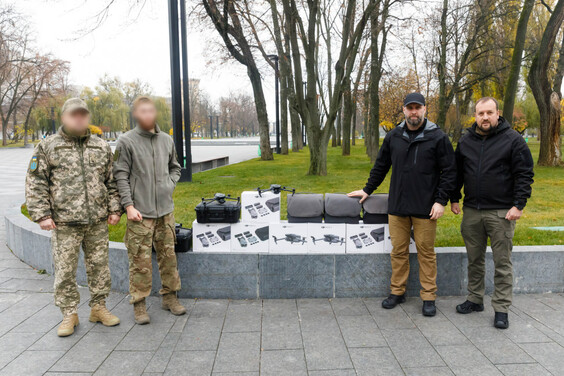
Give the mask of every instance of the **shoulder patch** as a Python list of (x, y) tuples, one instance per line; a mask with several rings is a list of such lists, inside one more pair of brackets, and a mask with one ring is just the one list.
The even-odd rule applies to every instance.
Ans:
[(33, 156), (30, 162), (29, 169), (31, 172), (35, 172), (37, 170), (38, 166), (38, 158), (37, 156)]
[(114, 162), (118, 160), (119, 156), (119, 149), (116, 149), (114, 153), (113, 158)]

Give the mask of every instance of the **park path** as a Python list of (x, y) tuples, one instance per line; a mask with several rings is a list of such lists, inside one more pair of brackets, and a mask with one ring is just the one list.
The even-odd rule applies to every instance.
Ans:
[(454, 308), (464, 297), (442, 297), (437, 300), (438, 312), (434, 319), (421, 316), (419, 298), (412, 298), (392, 311), (381, 309), (380, 299), (308, 299), (231, 301), (227, 300), (182, 300), (189, 313), (178, 318), (162, 310), (157, 297), (148, 298), (151, 325), (134, 325), (131, 308), (125, 294), (112, 293), (106, 303), (121, 319), (120, 326), (109, 328), (88, 322), (88, 289), (80, 287), (82, 301), (79, 311), (80, 325), (74, 336), (59, 339), (55, 333), (61, 314), (53, 303), (52, 293), (53, 277), (39, 273), (17, 259), (5, 245), (5, 227), (3, 215), (21, 203), (23, 198), (23, 180), (31, 151), (26, 149), (0, 150), (0, 375), (82, 375), (309, 375), (313, 376), (350, 375), (520, 375), (564, 375), (564, 294), (516, 295), (510, 312), (511, 327), (503, 332), (492, 327), (493, 312), (488, 300), (485, 312), (465, 316), (455, 313)]

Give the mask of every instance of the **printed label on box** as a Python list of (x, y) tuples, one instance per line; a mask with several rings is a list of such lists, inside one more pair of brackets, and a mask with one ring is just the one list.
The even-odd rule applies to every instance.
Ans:
[(231, 246), (231, 224), (227, 223), (222, 223), (204, 224), (193, 221), (193, 252), (230, 252)]
[(240, 222), (231, 225), (231, 252), (246, 253), (268, 253), (269, 247), (269, 227), (268, 223), (246, 223)]
[(257, 191), (243, 191), (241, 197), (241, 217), (243, 222), (258, 222), (275, 223), (280, 222), (280, 195), (269, 191), (260, 193)]
[(346, 236), (347, 240), (346, 247), (346, 253), (385, 253), (385, 246), (387, 235), (387, 229), (388, 225), (380, 224), (347, 224), (346, 231)]
[(270, 233), (269, 253), (275, 253), (286, 254), (290, 253), (295, 254), (303, 254), (307, 253), (309, 239), (308, 238), (308, 228), (307, 224), (301, 223), (288, 223), (284, 222), (282, 223), (270, 223), (269, 227)]
[(346, 224), (322, 223), (308, 223), (308, 253), (324, 254), (345, 253), (346, 247)]

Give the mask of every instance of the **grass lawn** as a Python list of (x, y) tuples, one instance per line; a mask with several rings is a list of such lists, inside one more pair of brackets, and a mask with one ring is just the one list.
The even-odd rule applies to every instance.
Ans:
[[(17, 142), (13, 142), (9, 140), (8, 141), (7, 145), (5, 146), (2, 145), (2, 141), (0, 139), (0, 148), (5, 147), (3, 148), (20, 147), (24, 147), (24, 142), (25, 141), (21, 140)], [(39, 141), (36, 141), (32, 142), (31, 140), (27, 143), (34, 145)]]
[[(370, 171), (371, 163), (365, 154), (363, 144), (352, 147), (350, 156), (342, 158), (340, 148), (328, 148), (328, 176), (306, 176), (309, 157), (307, 149), (297, 153), (291, 153), (286, 156), (275, 156), (275, 161), (263, 161), (257, 159), (194, 174), (192, 183), (179, 183), (174, 194), (176, 221), (190, 228), (195, 216), (195, 207), (203, 197), (210, 198), (217, 192), (239, 196), (243, 190), (253, 190), (259, 187), (267, 188), (272, 182), (294, 188), (299, 192), (349, 192), (363, 187)], [(564, 244), (564, 232), (534, 230), (529, 227), (564, 225), (564, 168), (549, 168), (536, 166), (532, 197), (525, 209), (523, 218), (518, 221), (514, 245), (533, 245)], [(463, 242), (459, 231), (461, 216), (454, 216), (447, 207), (444, 218), (439, 219), (436, 246), (462, 246)], [(125, 214), (118, 225), (110, 227), (110, 239), (114, 241), (122, 241), (125, 229)], [(529, 145), (536, 161), (539, 148), (538, 142), (531, 141)], [(377, 192), (388, 192), (390, 173)], [(282, 216), (285, 220), (286, 201), (284, 191), (281, 206)]]

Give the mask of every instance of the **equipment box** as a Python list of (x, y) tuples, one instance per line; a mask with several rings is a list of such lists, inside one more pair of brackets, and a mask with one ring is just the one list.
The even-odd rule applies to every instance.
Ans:
[(346, 247), (346, 224), (322, 223), (308, 223), (308, 253), (325, 254), (345, 253)]
[[(391, 252), (393, 248), (389, 232), (389, 227), (390, 226), (386, 225), (385, 239), (384, 244), (384, 252), (387, 253), (391, 253)], [(414, 239), (413, 228), (411, 231), (410, 239), (409, 252), (411, 253), (415, 253), (417, 252)]]
[(241, 217), (243, 222), (263, 222), (267, 223), (272, 222), (280, 222), (280, 194), (269, 191), (260, 192), (258, 191), (243, 191), (241, 197), (242, 214)]
[(306, 254), (308, 249), (308, 243), (312, 240), (308, 238), (308, 229), (307, 224), (280, 222), (282, 223), (271, 223), (269, 226), (270, 233), (269, 246), (269, 253), (288, 254)]
[(230, 252), (231, 246), (231, 224), (227, 223), (212, 223), (204, 224), (193, 221), (193, 252)]
[(180, 222), (175, 225), (175, 235), (176, 237), (175, 252), (179, 253), (183, 253), (191, 251), (192, 243), (192, 229), (184, 228)]
[(231, 252), (244, 253), (267, 253), (269, 249), (269, 227), (268, 223), (248, 223), (241, 222), (231, 225)]
[(385, 246), (388, 235), (388, 226), (383, 224), (375, 225), (377, 224), (347, 224), (346, 249), (346, 253), (385, 253)]
[(239, 198), (232, 198), (228, 195), (220, 193), (216, 193), (213, 199), (208, 199), (202, 198), (202, 200), (195, 208), (197, 218), (197, 222), (201, 224), (206, 223), (235, 223), (239, 221), (241, 206)]
[(326, 223), (339, 223), (358, 224), (360, 220), (360, 215), (362, 207), (357, 197), (349, 197), (345, 194), (327, 193), (325, 195), (325, 214), (324, 218)]
[(324, 208), (323, 194), (303, 193), (298, 193), (287, 196), (287, 217), (289, 223), (322, 223), (323, 220)]
[(388, 194), (376, 194), (370, 196), (364, 201), (362, 205), (363, 209), (363, 223), (368, 224), (388, 224)]

